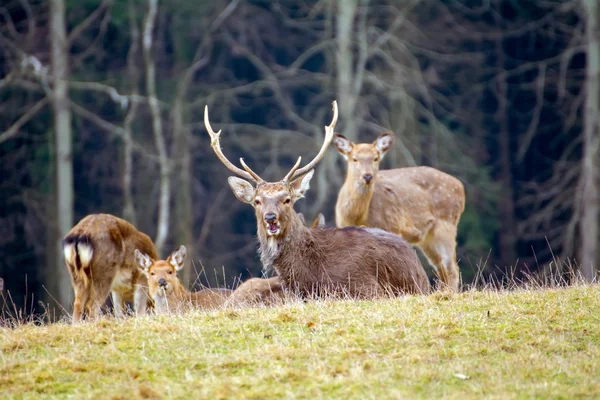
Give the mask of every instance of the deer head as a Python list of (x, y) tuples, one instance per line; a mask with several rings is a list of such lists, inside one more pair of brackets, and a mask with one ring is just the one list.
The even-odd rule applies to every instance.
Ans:
[(338, 152), (346, 159), (348, 167), (347, 181), (354, 182), (357, 188), (364, 190), (368, 190), (372, 185), (379, 170), (380, 163), (383, 157), (392, 145), (395, 135), (391, 132), (387, 132), (380, 135), (372, 144), (366, 143), (355, 144), (340, 134), (336, 134), (333, 142)]
[[(211, 145), (216, 154), (229, 170), (247, 180), (236, 177), (229, 177), (228, 182), (236, 197), (241, 201), (249, 204), (254, 207), (258, 227), (259, 237), (274, 238), (283, 237), (290, 228), (299, 224), (303, 225), (301, 218), (295, 213), (293, 206), (296, 201), (302, 198), (309, 188), (309, 184), (314, 172), (313, 168), (323, 157), (334, 136), (334, 130), (338, 115), (337, 104), (334, 100), (333, 105), (333, 118), (331, 124), (325, 127), (325, 138), (321, 148), (316, 157), (304, 167), (300, 168), (301, 157), (281, 181), (277, 182), (266, 182), (246, 165), (242, 158), (239, 159), (244, 171), (232, 164), (222, 153), (219, 142), (221, 130), (215, 133), (210, 125), (207, 106), (205, 109), (204, 122), (211, 139)], [(256, 186), (247, 181), (252, 181)]]
[(183, 268), (185, 259), (187, 255), (187, 250), (185, 246), (181, 245), (177, 250), (170, 254), (166, 260), (154, 260), (146, 254), (135, 249), (135, 259), (141, 272), (147, 276), (150, 296), (154, 301), (158, 297), (167, 297), (181, 285), (175, 273)]

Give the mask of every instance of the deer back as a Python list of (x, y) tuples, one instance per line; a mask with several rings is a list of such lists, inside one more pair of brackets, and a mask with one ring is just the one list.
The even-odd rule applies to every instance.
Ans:
[[(426, 230), (427, 225), (433, 220), (440, 219), (456, 225), (464, 209), (465, 203), (464, 187), (460, 181), (450, 175), (429, 167), (411, 167), (389, 170), (382, 170), (378, 172), (371, 196), (367, 198), (358, 193), (350, 193), (341, 190), (336, 211), (337, 216), (342, 216), (337, 220), (339, 226), (356, 225), (363, 225), (380, 228), (392, 232), (399, 232), (399, 227), (408, 226), (413, 226), (419, 230)], [(358, 206), (351, 201), (354, 197), (357, 202), (368, 202), (366, 208), (364, 203)], [(356, 209), (363, 209), (364, 215), (355, 215)]]
[(145, 279), (139, 272), (135, 263), (134, 255), (135, 245), (156, 257), (157, 253), (156, 249), (150, 238), (126, 221), (108, 214), (93, 214), (85, 217), (76, 225), (71, 230), (65, 237), (64, 241), (65, 260), (74, 280), (94, 281), (98, 285), (113, 284), (118, 273), (123, 273), (130, 278), (124, 279), (130, 281), (129, 292), (132, 284)]
[(336, 228), (304, 229), (299, 238), (289, 239), (283, 243), (278, 257), (273, 261), (273, 265), (286, 287), (303, 295), (310, 293), (321, 295), (323, 290), (329, 292), (345, 291), (350, 295), (362, 297), (372, 297), (390, 290), (393, 294), (406, 293), (424, 293), (429, 291), (429, 282), (424, 270), (414, 251), (407, 242), (397, 235), (378, 229), (349, 227), (341, 229)]

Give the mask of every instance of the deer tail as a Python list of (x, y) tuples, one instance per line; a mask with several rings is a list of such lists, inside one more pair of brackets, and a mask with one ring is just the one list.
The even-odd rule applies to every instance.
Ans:
[(91, 264), (94, 252), (94, 247), (90, 236), (86, 234), (74, 234), (66, 236), (63, 242), (63, 252), (66, 264), (69, 269), (70, 270), (74, 280), (81, 280), (86, 287), (89, 286), (91, 275)]

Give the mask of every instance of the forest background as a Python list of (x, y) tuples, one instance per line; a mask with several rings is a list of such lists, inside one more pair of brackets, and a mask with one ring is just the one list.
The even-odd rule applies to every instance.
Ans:
[[(599, 211), (600, 105), (600, 0), (317, 0), (213, 0), (209, 1), (107, 0), (6, 0), (0, 7), (0, 275), (14, 300), (38, 309), (37, 300), (69, 307), (72, 291), (60, 248), (61, 237), (85, 214), (103, 212), (124, 217), (152, 237), (164, 257), (179, 244), (187, 245), (193, 266), (181, 276), (187, 284), (233, 285), (235, 279), (260, 275), (260, 263), (256, 255), (255, 220), (251, 208), (235, 199), (226, 182), (229, 173), (213, 154), (202, 119), (204, 106), (209, 104), (213, 128), (223, 129), (223, 150), (232, 161), (242, 156), (265, 179), (281, 179), (299, 155), (310, 159), (320, 147), (334, 98), (340, 106), (338, 131), (354, 141), (370, 142), (387, 129), (397, 133), (394, 147), (382, 162), (382, 169), (427, 164), (458, 177), (466, 185), (467, 205), (459, 226), (458, 257), (464, 283), (470, 283), (479, 270), (486, 275), (520, 277), (553, 269), (577, 268), (588, 281), (594, 278), (600, 257)], [(331, 148), (318, 167), (307, 197), (295, 206), (311, 220), (320, 212), (334, 225), (334, 204), (345, 175), (345, 161)]]

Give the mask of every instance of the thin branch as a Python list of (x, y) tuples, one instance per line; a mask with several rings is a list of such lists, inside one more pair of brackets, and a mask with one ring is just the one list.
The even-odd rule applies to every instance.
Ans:
[(113, 0), (103, 0), (99, 6), (83, 21), (73, 29), (67, 38), (69, 48), (77, 38), (106, 10), (111, 4)]
[(0, 144), (10, 139), (18, 133), (20, 128), (39, 112), (48, 102), (48, 98), (44, 98), (39, 101), (24, 114), (10, 127), (6, 130), (0, 134)]

